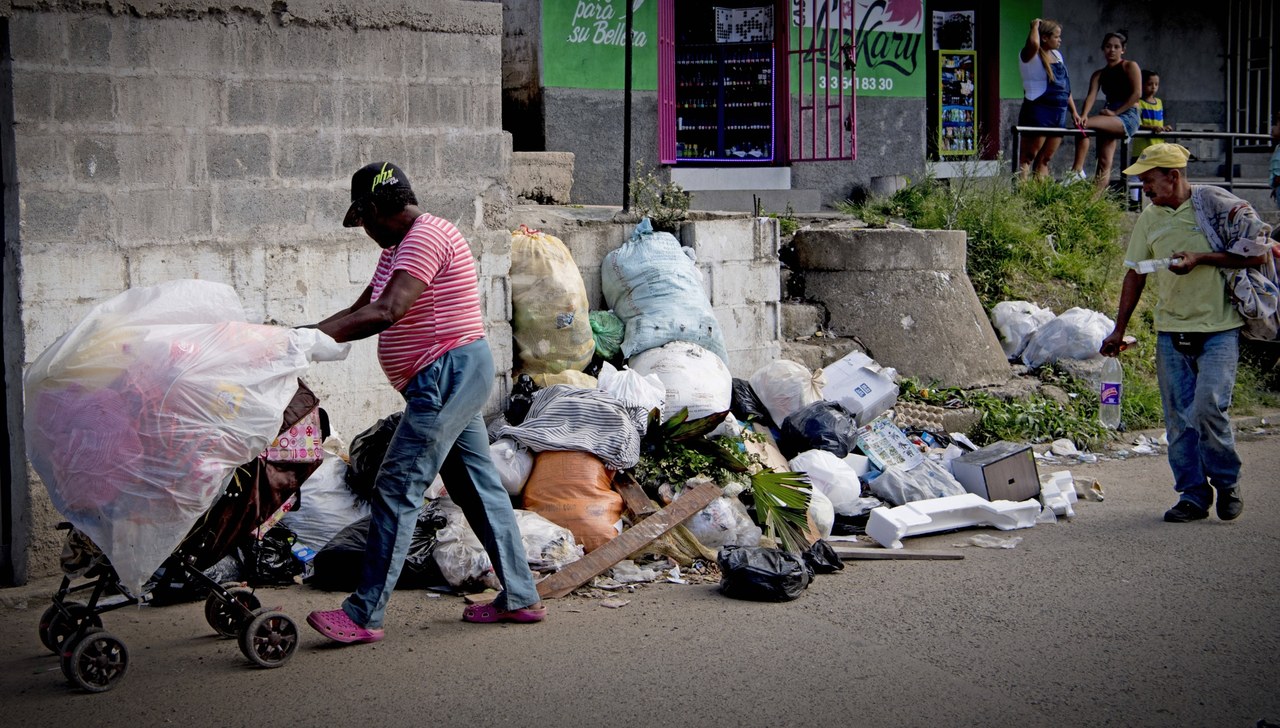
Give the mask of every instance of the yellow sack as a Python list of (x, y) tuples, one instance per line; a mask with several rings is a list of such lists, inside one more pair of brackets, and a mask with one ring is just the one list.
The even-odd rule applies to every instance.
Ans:
[(589, 307), (583, 279), (568, 249), (559, 238), (522, 226), (512, 233), (511, 268), (510, 278), (513, 313), (512, 325), (517, 354), (523, 372), (531, 375), (558, 373), (567, 370), (581, 371), (591, 360), (594, 349), (594, 341), (589, 319)]

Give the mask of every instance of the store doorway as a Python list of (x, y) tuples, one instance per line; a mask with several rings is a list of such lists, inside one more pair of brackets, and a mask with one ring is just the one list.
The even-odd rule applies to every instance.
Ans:
[(929, 159), (938, 162), (960, 162), (996, 159), (1000, 150), (999, 45), (1000, 22), (998, 0), (930, 0), (926, 4), (926, 43), (927, 150)]

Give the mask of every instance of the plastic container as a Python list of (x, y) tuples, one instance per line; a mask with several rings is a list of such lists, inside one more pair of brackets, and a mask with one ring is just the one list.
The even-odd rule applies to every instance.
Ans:
[(859, 351), (854, 351), (823, 369), (826, 383), (822, 390), (822, 398), (842, 404), (853, 414), (858, 425), (865, 425), (894, 405), (899, 394), (899, 387), (893, 380), (871, 367), (878, 366), (870, 357)]
[(1123, 371), (1118, 357), (1106, 357), (1101, 374), (1099, 409), (1099, 418), (1103, 425), (1112, 430), (1118, 429), (1121, 423), (1121, 403), (1123, 383)]

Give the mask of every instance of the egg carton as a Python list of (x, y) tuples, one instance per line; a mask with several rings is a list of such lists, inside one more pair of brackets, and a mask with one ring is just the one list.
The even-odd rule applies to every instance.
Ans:
[(895, 423), (900, 427), (908, 427), (921, 429), (933, 432), (945, 432), (943, 419), (946, 409), (937, 406), (919, 403), (908, 403), (898, 402), (894, 408), (894, 415)]

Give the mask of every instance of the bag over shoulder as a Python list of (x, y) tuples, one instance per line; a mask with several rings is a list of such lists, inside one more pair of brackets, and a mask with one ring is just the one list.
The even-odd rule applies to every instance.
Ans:
[(1221, 188), (1209, 185), (1193, 185), (1191, 199), (1199, 226), (1214, 250), (1249, 257), (1267, 253), (1267, 259), (1260, 265), (1237, 269), (1221, 268), (1232, 304), (1245, 321), (1243, 333), (1248, 339), (1275, 340), (1280, 333), (1280, 278), (1277, 274), (1275, 258), (1275, 241), (1271, 239), (1272, 227), (1260, 219), (1250, 204)]

